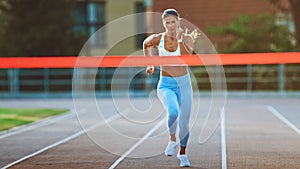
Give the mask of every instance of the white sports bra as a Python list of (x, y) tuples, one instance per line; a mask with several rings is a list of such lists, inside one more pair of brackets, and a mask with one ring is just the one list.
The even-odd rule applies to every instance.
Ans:
[(166, 50), (164, 46), (165, 33), (162, 33), (162, 34), (159, 45), (158, 44), (158, 48), (159, 56), (180, 56), (181, 54), (180, 50), (180, 46), (178, 42), (178, 46), (176, 50), (177, 51), (171, 52)]

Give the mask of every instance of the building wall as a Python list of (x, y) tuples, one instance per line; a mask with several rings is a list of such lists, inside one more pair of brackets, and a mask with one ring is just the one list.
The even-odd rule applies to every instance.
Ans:
[[(168, 8), (175, 8), (179, 12), (180, 16), (196, 26), (205, 34), (209, 26), (214, 26), (225, 25), (229, 23), (232, 19), (242, 15), (247, 15), (270, 14), (275, 15), (279, 13), (281, 8), (287, 9), (288, 5), (287, 0), (281, 0), (277, 5), (271, 4), (270, 0), (209, 0), (211, 1), (203, 0), (153, 0), (153, 4), (152, 9), (153, 12), (162, 12)], [(206, 34), (211, 42), (217, 47), (221, 47), (225, 45), (223, 37), (216, 35), (210, 35)], [(165, 30), (162, 26), (160, 18), (156, 17), (158, 19), (154, 19), (153, 22), (156, 28), (153, 32), (160, 32)]]
[[(127, 34), (135, 34), (136, 30), (135, 25), (136, 25), (134, 17), (130, 17), (130, 19), (126, 19), (126, 22), (123, 22), (117, 25), (121, 25), (119, 26), (111, 26), (107, 27), (106, 32), (106, 37), (107, 47), (105, 48), (94, 48), (91, 53), (97, 55), (101, 54), (110, 55), (127, 55), (131, 53), (134, 51), (139, 50), (136, 46), (136, 37), (131, 37), (126, 39), (122, 39), (120, 40), (124, 40), (116, 45), (115, 43), (119, 38), (118, 32), (123, 32), (125, 31), (129, 33)], [(136, 11), (136, 3), (142, 3), (145, 1), (143, 0), (106, 0), (105, 3), (106, 14), (105, 12), (106, 24), (112, 25), (108, 23), (110, 23), (122, 17), (126, 17), (127, 16), (135, 13)], [(105, 52), (109, 51), (109, 53)]]
[(209, 1), (205, 0), (188, 0), (190, 1), (182, 0), (162, 0), (164, 1), (158, 0), (153, 0), (153, 12), (161, 12), (168, 8), (174, 8), (180, 13), (181, 17), (186, 19), (190, 22), (198, 26), (202, 30), (206, 29), (209, 26), (214, 25), (227, 24), (233, 18), (242, 15), (265, 14), (271, 14), (275, 11), (275, 7), (267, 0), (213, 0)]

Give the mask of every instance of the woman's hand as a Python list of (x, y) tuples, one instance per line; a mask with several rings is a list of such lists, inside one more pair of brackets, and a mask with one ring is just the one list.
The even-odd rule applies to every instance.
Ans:
[(176, 38), (178, 42), (181, 42), (182, 41), (183, 33), (184, 33), (182, 28), (180, 27), (178, 27), (176, 31)]
[(154, 72), (154, 66), (148, 66), (146, 69), (146, 73), (149, 74), (153, 74)]

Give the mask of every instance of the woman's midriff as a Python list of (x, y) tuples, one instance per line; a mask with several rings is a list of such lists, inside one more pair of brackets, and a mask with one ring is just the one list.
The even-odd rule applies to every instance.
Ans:
[(187, 66), (161, 66), (161, 75), (163, 76), (176, 77), (186, 75), (188, 73)]

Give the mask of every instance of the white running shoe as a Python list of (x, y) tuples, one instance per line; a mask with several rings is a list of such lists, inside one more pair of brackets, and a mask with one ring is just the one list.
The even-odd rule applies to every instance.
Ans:
[(183, 155), (177, 154), (177, 157), (180, 161), (180, 167), (190, 167), (190, 163), (186, 154), (181, 154)]
[(165, 150), (165, 155), (168, 156), (173, 156), (175, 152), (176, 146), (177, 148), (177, 143), (174, 141), (169, 141), (169, 142)]

